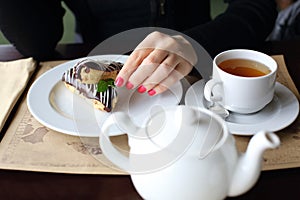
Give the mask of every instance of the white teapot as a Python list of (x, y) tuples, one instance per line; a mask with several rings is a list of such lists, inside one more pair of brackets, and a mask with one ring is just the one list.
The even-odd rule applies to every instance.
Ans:
[[(186, 106), (172, 106), (156, 112), (149, 119), (146, 127), (139, 127), (133, 123), (126, 113), (113, 113), (105, 122), (103, 126), (99, 142), (104, 155), (113, 163), (130, 174), (133, 184), (140, 195), (145, 199), (155, 200), (160, 199), (164, 200), (169, 199), (187, 199), (191, 200), (196, 199), (206, 199), (210, 200), (219, 199), (223, 199), (227, 196), (236, 196), (246, 192), (255, 184), (260, 174), (262, 157), (264, 151), (269, 148), (275, 148), (279, 146), (280, 142), (278, 136), (273, 133), (262, 131), (254, 135), (250, 142), (246, 153), (239, 153), (236, 148), (234, 138), (229, 132), (225, 122), (222, 118), (206, 109)], [(111, 128), (120, 130), (120, 133), (126, 133), (128, 136), (128, 143), (130, 147), (129, 157), (125, 155), (113, 146), (109, 138)]]

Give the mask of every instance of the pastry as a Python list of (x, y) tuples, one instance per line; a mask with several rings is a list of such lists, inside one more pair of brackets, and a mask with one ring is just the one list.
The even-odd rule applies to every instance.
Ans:
[(117, 100), (117, 94), (116, 89), (114, 85), (114, 81), (116, 77), (123, 65), (122, 63), (113, 61), (98, 61), (89, 59), (85, 59), (77, 63), (77, 64), (63, 73), (62, 80), (66, 87), (74, 93), (78, 95), (82, 96), (87, 100), (93, 104), (94, 108), (104, 111), (109, 112), (113, 109), (116, 104)]

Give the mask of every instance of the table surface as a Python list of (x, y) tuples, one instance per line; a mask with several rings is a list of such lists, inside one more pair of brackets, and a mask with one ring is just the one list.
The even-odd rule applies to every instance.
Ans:
[[(53, 173), (6, 170), (0, 170), (0, 199), (89, 199), (107, 199), (111, 200), (115, 199), (122, 200), (128, 199), (133, 200), (141, 198), (136, 191), (128, 175), (80, 175)], [(256, 185), (248, 192), (240, 196), (226, 199), (273, 199), (300, 199), (300, 168), (292, 168), (290, 169), (285, 169), (269, 171), (263, 171)], [(286, 41), (284, 42), (268, 42), (259, 50), (271, 55), (284, 55), (285, 61), (288, 69), (299, 91), (300, 85), (299, 73), (300, 69), (300, 41)], [(80, 44), (59, 44), (56, 49), (62, 54), (61, 59), (72, 59), (87, 56), (93, 47)], [(7, 61), (22, 58), (24, 57), (17, 52), (13, 46), (9, 45), (0, 45), (0, 61)], [(8, 122), (1, 132), (0, 138), (2, 138), (9, 123)]]

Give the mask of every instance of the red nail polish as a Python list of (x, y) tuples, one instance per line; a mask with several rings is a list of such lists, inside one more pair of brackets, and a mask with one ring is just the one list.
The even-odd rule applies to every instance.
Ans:
[(156, 93), (157, 92), (153, 89), (150, 89), (148, 92), (148, 93), (150, 96), (154, 96)]
[(131, 83), (129, 81), (126, 85), (127, 90), (128, 89), (131, 89), (135, 86)]
[(121, 87), (123, 85), (124, 81), (124, 79), (120, 77), (118, 77), (115, 81), (115, 85), (119, 87)]
[(146, 88), (142, 85), (140, 87), (139, 85), (138, 91), (139, 93), (143, 93), (146, 92)]

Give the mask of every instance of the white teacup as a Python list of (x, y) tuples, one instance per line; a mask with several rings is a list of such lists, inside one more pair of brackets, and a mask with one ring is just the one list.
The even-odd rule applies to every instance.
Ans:
[(257, 51), (244, 49), (236, 49), (222, 52), (215, 57), (213, 61), (213, 71), (212, 78), (206, 84), (204, 88), (204, 95), (205, 99), (211, 102), (217, 102), (229, 111), (245, 114), (253, 113), (263, 109), (266, 105), (272, 101), (274, 94), (277, 69), (277, 64), (273, 58), (263, 53)]

